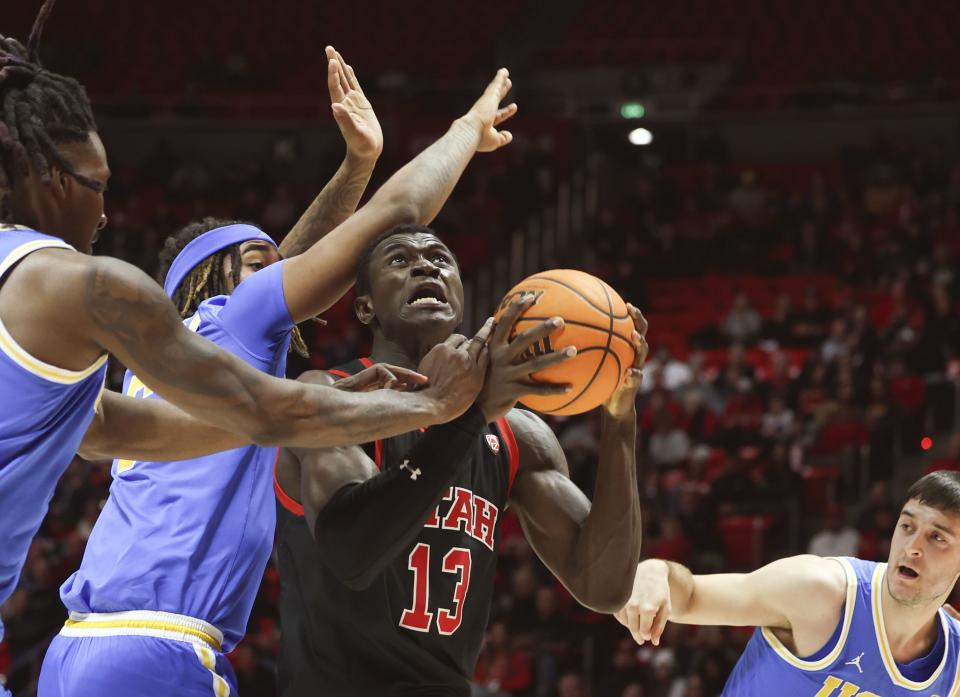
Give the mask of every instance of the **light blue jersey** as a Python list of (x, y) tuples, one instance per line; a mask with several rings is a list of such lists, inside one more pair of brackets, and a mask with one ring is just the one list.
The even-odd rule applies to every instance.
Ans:
[[(61, 587), (61, 598), (73, 617), (75, 613), (113, 613), (133, 611), (156, 611), (189, 617), (208, 623), (223, 633), (222, 649), (229, 652), (242, 637), (273, 544), (275, 516), (271, 473), (277, 449), (252, 445), (188, 461), (172, 462), (114, 461), (110, 496), (89, 538), (81, 566)], [(293, 325), (282, 290), (282, 260), (246, 278), (230, 296), (220, 296), (204, 301), (185, 325), (263, 372), (283, 377)], [(141, 398), (158, 399), (137, 377), (128, 372), (124, 382), (125, 394)], [(70, 621), (61, 634), (70, 636)]]
[[(73, 371), (50, 365), (32, 356), (17, 343), (0, 320), (0, 605), (4, 602), (14, 591), (32, 539), (40, 526), (59, 478), (71, 462), (95, 413), (106, 375), (106, 354), (85, 370)], [(62, 240), (24, 228), (0, 228), (0, 285), (15, 265), (32, 252), (47, 248), (73, 249)], [(0, 639), (4, 629), (0, 622)]]
[(843, 615), (831, 640), (818, 653), (804, 659), (797, 658), (767, 629), (757, 629), (726, 684), (722, 697), (766, 697), (771, 694), (798, 697), (957, 697), (960, 693), (960, 624), (941, 609), (938, 614), (938, 639), (929, 654), (904, 665), (895, 662), (887, 640), (881, 604), (881, 591), (886, 565), (852, 558), (838, 558), (847, 573), (848, 592)]

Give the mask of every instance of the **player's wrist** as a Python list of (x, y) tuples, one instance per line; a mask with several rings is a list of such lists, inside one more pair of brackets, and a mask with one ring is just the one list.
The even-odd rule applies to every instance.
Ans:
[(485, 127), (484, 121), (473, 109), (454, 121), (453, 127), (468, 130), (477, 137), (479, 146), (479, 141)]
[(344, 166), (349, 169), (362, 171), (367, 170), (372, 171), (382, 152), (382, 148), (373, 151), (363, 152), (358, 152), (348, 147), (346, 153), (344, 160)]

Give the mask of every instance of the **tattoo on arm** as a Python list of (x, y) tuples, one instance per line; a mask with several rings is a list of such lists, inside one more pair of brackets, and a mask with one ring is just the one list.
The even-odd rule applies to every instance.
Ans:
[(198, 337), (184, 328), (174, 308), (157, 284), (141, 272), (121, 262), (103, 260), (95, 262), (89, 272), (86, 292), (89, 315), (102, 338), (103, 348), (115, 354), (126, 364), (137, 371), (141, 378), (189, 394), (250, 400), (248, 377), (259, 377), (255, 370), (244, 365), (245, 371), (234, 366), (240, 363), (212, 343)]
[(370, 179), (372, 172), (370, 167), (351, 165), (345, 160), (333, 177), (321, 191), (281, 243), (280, 252), (286, 259), (301, 254), (354, 213)]

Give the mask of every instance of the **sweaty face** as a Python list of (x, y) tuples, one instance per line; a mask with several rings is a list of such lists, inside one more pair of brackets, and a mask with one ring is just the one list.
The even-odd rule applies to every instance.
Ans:
[(391, 327), (442, 328), (451, 333), (462, 320), (463, 289), (458, 266), (452, 253), (444, 243), (433, 235), (425, 233), (404, 233), (387, 238), (374, 251), (369, 262), (371, 286), (370, 294), (374, 315), (388, 334)]
[[(240, 244), (240, 259), (241, 263), (240, 276), (240, 283), (254, 273), (280, 260), (280, 255), (277, 248), (261, 240), (251, 240)], [(235, 289), (232, 280), (232, 258), (226, 257), (223, 268), (228, 288), (231, 292)]]
[(69, 174), (61, 173), (60, 178), (63, 189), (63, 197), (59, 201), (62, 208), (60, 219), (62, 228), (59, 232), (64, 239), (83, 253), (92, 253), (92, 246), (106, 222), (104, 211), (104, 195), (111, 175), (102, 141), (95, 132), (91, 132), (87, 141), (60, 145), (60, 150), (79, 175), (88, 181), (83, 183)]
[(906, 605), (918, 605), (934, 601), (950, 592), (960, 573), (960, 515), (946, 513), (926, 505), (915, 499), (911, 499), (903, 507), (892, 539), (886, 578), (888, 590), (895, 600)]

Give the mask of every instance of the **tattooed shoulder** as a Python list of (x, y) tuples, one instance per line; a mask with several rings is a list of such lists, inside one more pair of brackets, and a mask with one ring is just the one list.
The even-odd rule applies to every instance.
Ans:
[(86, 293), (87, 305), (91, 319), (99, 328), (124, 339), (148, 339), (151, 330), (155, 331), (160, 318), (178, 321), (173, 307), (158, 285), (142, 272), (122, 262), (114, 260), (94, 260), (87, 274)]

